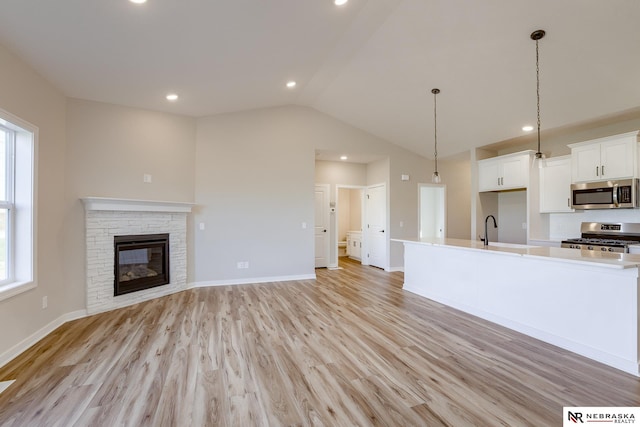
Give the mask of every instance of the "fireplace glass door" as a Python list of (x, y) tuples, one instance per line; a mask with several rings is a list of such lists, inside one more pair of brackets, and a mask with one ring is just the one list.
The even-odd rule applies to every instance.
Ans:
[(169, 234), (148, 235), (114, 236), (115, 258), (115, 269), (114, 292), (115, 296), (168, 284), (169, 280)]

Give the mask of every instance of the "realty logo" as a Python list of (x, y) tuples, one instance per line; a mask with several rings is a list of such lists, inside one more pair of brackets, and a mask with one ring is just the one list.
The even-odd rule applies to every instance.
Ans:
[(582, 416), (583, 416), (581, 412), (574, 412), (568, 411), (568, 413), (567, 420), (571, 422), (576, 423), (581, 422), (579, 423), (584, 423), (583, 419), (582, 421)]
[(617, 426), (621, 424), (636, 424), (636, 420), (640, 420), (640, 407), (563, 407), (563, 427), (576, 426), (576, 424), (584, 424), (597, 423), (598, 427), (613, 426)]

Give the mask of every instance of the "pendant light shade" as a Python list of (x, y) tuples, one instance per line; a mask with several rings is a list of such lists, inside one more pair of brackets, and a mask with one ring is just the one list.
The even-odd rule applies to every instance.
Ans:
[(436, 88), (430, 90), (434, 96), (434, 149), (435, 169), (432, 175), (432, 182), (437, 184), (441, 182), (441, 177), (438, 171), (438, 162), (437, 139), (437, 96), (440, 92), (440, 90)]
[(544, 30), (537, 30), (530, 34), (531, 39), (535, 41), (536, 45), (536, 88), (537, 110), (537, 151), (535, 154), (535, 159), (538, 163), (539, 167), (543, 167), (544, 157), (545, 157), (541, 150), (540, 131), (541, 131), (540, 108), (540, 84), (539, 61), (539, 40), (543, 38), (546, 34)]

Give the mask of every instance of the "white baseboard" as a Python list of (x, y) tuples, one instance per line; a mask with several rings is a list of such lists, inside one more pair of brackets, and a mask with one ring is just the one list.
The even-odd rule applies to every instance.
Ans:
[(86, 310), (80, 310), (64, 314), (43, 327), (0, 355), (0, 367), (2, 367), (40, 340), (68, 321), (75, 320), (87, 316)]
[(237, 279), (217, 280), (211, 281), (195, 282), (188, 284), (188, 288), (212, 287), (217, 286), (237, 285), (273, 282), (308, 280), (315, 280), (317, 275), (313, 274), (303, 275), (275, 276), (269, 277), (261, 277)]
[(404, 272), (404, 266), (398, 266), (394, 267), (390, 267), (387, 271), (392, 272)]

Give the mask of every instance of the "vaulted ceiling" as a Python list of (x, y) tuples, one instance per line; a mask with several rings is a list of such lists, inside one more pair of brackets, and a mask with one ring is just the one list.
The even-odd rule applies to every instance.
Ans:
[[(548, 32), (540, 42), (542, 129), (557, 128), (622, 112), (640, 107), (640, 0), (351, 0), (341, 7), (328, 0), (151, 0), (139, 5), (123, 0), (3, 0), (0, 10), (0, 43), (12, 50), (68, 96), (199, 117), (256, 108), (292, 104), (311, 107), (427, 157), (433, 157), (433, 88), (438, 87), (438, 129), (439, 155), (443, 156), (523, 135), (522, 125), (536, 125), (535, 46), (529, 34), (539, 28)], [(164, 96), (171, 91), (180, 95), (176, 102), (168, 102)], [(298, 82), (294, 90), (284, 87), (289, 79)]]

